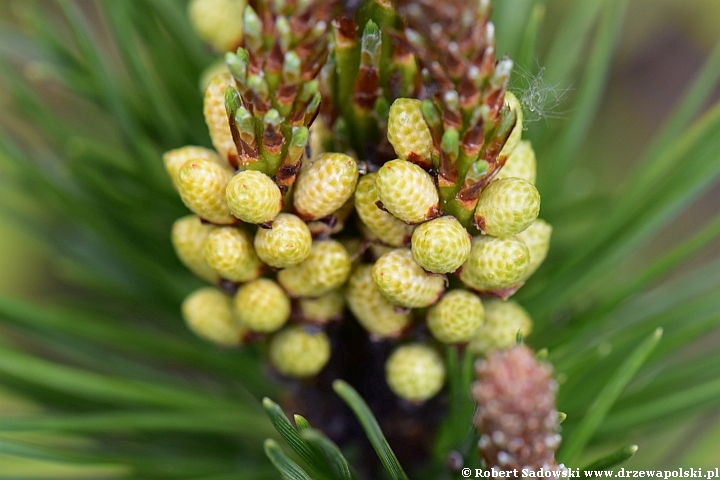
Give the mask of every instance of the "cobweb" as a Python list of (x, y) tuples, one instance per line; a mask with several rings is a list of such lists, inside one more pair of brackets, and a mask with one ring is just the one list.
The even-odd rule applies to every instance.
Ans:
[(537, 73), (533, 73), (517, 65), (514, 67), (515, 81), (510, 90), (517, 97), (523, 108), (523, 124), (539, 121), (553, 119), (564, 119), (569, 111), (562, 108), (573, 88), (569, 87), (562, 87), (558, 84), (553, 85), (544, 80), (545, 67), (539, 67)]

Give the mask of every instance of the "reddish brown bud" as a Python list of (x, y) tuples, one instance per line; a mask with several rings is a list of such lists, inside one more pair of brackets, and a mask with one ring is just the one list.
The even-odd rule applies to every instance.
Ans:
[(530, 348), (524, 345), (519, 345), (509, 349), (490, 353), (486, 360), (477, 361), (475, 368), (478, 381), (472, 386), (472, 394), (478, 405), (474, 423), (480, 435), (479, 450), (487, 467), (508, 471), (515, 469), (556, 469), (555, 453), (562, 439), (558, 433), (558, 414), (555, 408), (555, 400), (557, 385), (553, 378), (552, 368), (547, 364), (539, 362)]

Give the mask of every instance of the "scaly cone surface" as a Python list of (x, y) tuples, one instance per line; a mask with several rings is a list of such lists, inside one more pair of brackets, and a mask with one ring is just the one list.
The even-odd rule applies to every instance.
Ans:
[(422, 69), (424, 95), (422, 110), (433, 140), (432, 164), (438, 175), (438, 183), (444, 211), (455, 215), (465, 226), (469, 223), (482, 188), (490, 182), (503, 166), (522, 129), (521, 109), (505, 98), (513, 62), (506, 58), (496, 63), (494, 25), (489, 21), (490, 1), (469, 2), (465, 0), (453, 0), (445, 2), (419, 1), (398, 1), (399, 12), (407, 28), (394, 34), (396, 40), (414, 53)]
[(558, 470), (554, 455), (562, 439), (558, 433), (558, 414), (554, 407), (557, 385), (553, 378), (552, 368), (547, 364), (539, 362), (530, 348), (524, 345), (518, 345), (507, 350), (497, 351), (489, 354), (486, 360), (479, 360), (475, 367), (477, 380), (472, 388), (472, 394), (478, 405), (474, 423), (480, 435), (479, 450), (487, 468), (509, 471), (526, 468), (534, 470)]
[[(547, 253), (552, 228), (539, 219), (540, 197), (535, 188), (536, 157), (529, 142), (521, 142), (523, 109), (507, 89), (512, 63), (509, 59), (496, 60), (494, 29), (487, 0), (446, 2), (365, 0), (351, 13), (337, 2), (293, 1), (251, 2), (242, 15), (243, 31), (239, 49), (225, 54), (226, 69), (212, 78), (206, 90), (204, 112), (215, 151), (191, 146), (167, 152), (163, 161), (182, 199), (195, 215), (178, 222), (172, 239), (180, 257), (196, 274), (221, 288), (199, 297), (222, 303), (224, 335), (199, 328), (221, 324), (199, 318), (211, 308), (185, 309), (188, 324), (202, 337), (223, 346), (236, 345), (235, 330), (243, 332), (243, 341), (268, 342), (270, 362), (281, 375), (322, 382), (324, 373), (348, 367), (343, 357), (367, 339), (341, 336), (349, 328), (365, 328), (374, 348), (384, 344), (379, 364), (393, 357), (385, 373), (387, 391), (419, 405), (441, 393), (446, 371), (437, 351), (441, 344), (467, 346), (474, 355), (490, 355), (513, 344), (518, 330), (529, 335), (532, 321), (520, 306), (506, 301), (541, 264)], [(310, 345), (320, 353), (311, 358), (302, 350)], [(352, 316), (358, 325), (347, 325)]]
[(233, 80), (224, 92), (227, 117), (236, 152), (227, 159), (237, 168), (258, 170), (274, 178), (284, 193), (293, 183), (298, 172), (309, 134), (309, 128), (320, 111), (321, 96), (317, 78), (329, 55), (328, 24), (337, 12), (338, 4), (332, 1), (305, 2), (254, 2), (244, 10), (244, 29), (242, 46), (234, 53), (226, 53), (226, 61)]

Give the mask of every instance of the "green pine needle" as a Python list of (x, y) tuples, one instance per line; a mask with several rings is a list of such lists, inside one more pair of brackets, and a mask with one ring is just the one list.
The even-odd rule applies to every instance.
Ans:
[(638, 445), (629, 445), (631, 446), (624, 447), (596, 461), (581, 470), (584, 471), (597, 471), (610, 469), (632, 458), (638, 449)]
[(570, 465), (574, 464), (578, 456), (600, 426), (610, 409), (627, 385), (643, 364), (662, 337), (663, 330), (659, 328), (641, 344), (637, 348), (617, 370), (611, 379), (604, 387), (589, 408), (587, 412), (572, 434), (566, 437), (564, 447), (560, 454), (561, 458)]
[(355, 390), (343, 380), (338, 380), (333, 383), (333, 388), (338, 395), (344, 400), (353, 411), (363, 427), (371, 443), (390, 478), (394, 480), (409, 480), (384, 436), (376, 420), (367, 405)]

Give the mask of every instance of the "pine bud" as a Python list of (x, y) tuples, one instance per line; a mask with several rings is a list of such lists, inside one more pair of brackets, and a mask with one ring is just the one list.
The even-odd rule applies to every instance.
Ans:
[(537, 218), (540, 208), (540, 197), (538, 191), (531, 183), (519, 178), (507, 178), (491, 182), (481, 193), (475, 210), (475, 223), (478, 229), (484, 233), (498, 237), (507, 237), (515, 235), (526, 229)]
[(387, 128), (387, 138), (392, 145), (398, 157), (419, 165), (424, 168), (429, 168), (432, 164), (431, 154), (433, 143), (430, 131), (423, 117), (421, 100), (406, 98), (397, 98), (390, 107)]
[(483, 355), (493, 351), (509, 348), (517, 343), (517, 335), (519, 331), (525, 338), (532, 332), (532, 321), (529, 315), (520, 305), (513, 301), (502, 301), (498, 299), (488, 299), (483, 302), (485, 314), (485, 321), (474, 334), (468, 348), (476, 355)]
[(438, 393), (444, 384), (445, 378), (445, 369), (443, 361), (439, 354), (431, 347), (421, 344), (408, 344), (397, 348), (390, 356), (386, 364), (386, 379), (391, 390), (401, 398), (414, 402), (424, 402)]
[(484, 311), (482, 302), (474, 293), (464, 290), (454, 290), (447, 293), (433, 306), (429, 309), (427, 317), (427, 324), (430, 331), (438, 341), (449, 344), (469, 342), (484, 321)]
[(270, 344), (270, 360), (274, 367), (283, 375), (301, 378), (313, 376), (319, 372), (327, 363), (330, 358), (330, 343), (326, 334), (322, 332), (310, 333), (301, 326), (294, 326), (285, 329), (273, 337)]
[(434, 273), (450, 273), (458, 269), (468, 258), (471, 248), (471, 236), (454, 216), (444, 216), (424, 223), (416, 228), (412, 236), (412, 251), (413, 257), (424, 269)]
[(306, 220), (314, 220), (328, 216), (340, 208), (348, 200), (352, 197), (358, 178), (358, 170), (356, 161), (350, 156), (340, 153), (325, 153), (315, 160), (310, 167), (301, 171), (295, 184), (294, 197), (294, 207), (302, 218)]
[(310, 288), (308, 285), (308, 281), (304, 271), (298, 266), (297, 266), (277, 271), (277, 281), (288, 294), (294, 298), (309, 294)]
[(216, 224), (232, 224), (237, 222), (236, 218), (232, 215), (225, 200), (225, 190), (233, 175), (229, 167), (222, 167), (213, 161), (205, 160), (192, 160), (185, 163), (179, 171), (177, 187), (180, 196), (184, 204), (194, 213), (203, 219)]
[(352, 260), (342, 244), (334, 240), (327, 239), (313, 242), (309, 255), (306, 260), (296, 266), (278, 272), (278, 281), (292, 296), (317, 297), (326, 294), (344, 284), (350, 273)]
[(301, 298), (299, 302), (300, 313), (304, 321), (316, 324), (324, 324), (342, 318), (345, 305), (345, 301), (343, 295), (336, 291), (334, 291), (317, 298)]
[(473, 384), (472, 394), (478, 405), (474, 422), (480, 436), (479, 449), (487, 468), (505, 471), (518, 471), (522, 469), (541, 470), (556, 470), (555, 453), (561, 441), (558, 431), (558, 414), (555, 408), (557, 385), (553, 378), (552, 368), (547, 364), (539, 362), (530, 348), (524, 345), (519, 345), (508, 350), (491, 353), (486, 360), (478, 362), (475, 367), (478, 380)]
[(364, 239), (370, 242), (369, 250), (375, 260), (379, 258), (386, 253), (393, 251), (395, 247), (388, 246), (382, 243), (372, 231), (360, 220), (358, 220), (357, 225)]
[(360, 218), (365, 225), (379, 241), (394, 247), (402, 247), (407, 245), (415, 227), (407, 224), (393, 215), (381, 209), (377, 205), (379, 198), (375, 186), (377, 174), (374, 173), (363, 176), (359, 181), (355, 193), (355, 208)]
[(537, 165), (535, 154), (530, 141), (520, 141), (507, 159), (504, 165), (496, 176), (495, 179), (512, 178), (521, 178), (532, 184), (535, 184)]
[(500, 158), (509, 156), (513, 152), (520, 142), (523, 128), (523, 114), (521, 104), (513, 93), (507, 91), (505, 94), (505, 103), (510, 109), (516, 113), (516, 122), (499, 155)]
[(351, 216), (355, 209), (353, 196), (337, 210), (330, 215), (320, 220), (310, 221), (306, 223), (311, 233), (314, 238), (325, 238), (331, 236), (344, 230), (346, 220)]
[(379, 258), (375, 264), (372, 271), (373, 280), (379, 291), (392, 303), (399, 306), (410, 308), (420, 308), (429, 306), (436, 302), (442, 294), (445, 288), (445, 277), (427, 274), (413, 258), (412, 253), (409, 249), (396, 249)]
[(184, 301), (181, 308), (182, 315), (187, 325), (195, 334), (204, 339), (221, 346), (236, 346), (241, 344), (246, 331), (233, 316), (230, 298), (220, 291), (213, 287), (203, 287), (190, 294)]
[(297, 265), (306, 259), (310, 253), (312, 242), (312, 236), (309, 228), (301, 219), (294, 215), (280, 212), (273, 222), (271, 228), (259, 228), (255, 236), (254, 242), (255, 250), (259, 258), (270, 266), (277, 268), (286, 268)]
[(280, 286), (272, 280), (261, 278), (240, 286), (234, 298), (234, 306), (237, 317), (245, 327), (254, 332), (265, 333), (274, 332), (284, 325), (289, 318), (291, 309), (290, 300)]
[(206, 262), (223, 278), (235, 282), (245, 282), (257, 278), (262, 272), (263, 266), (253, 250), (251, 235), (241, 229), (233, 227), (222, 227), (216, 229), (209, 234), (203, 248), (203, 254)]
[(181, 262), (192, 272), (199, 277), (211, 283), (216, 283), (219, 279), (217, 272), (206, 262), (203, 253), (204, 244), (209, 234), (217, 227), (203, 224), (197, 216), (193, 215), (189, 215), (176, 220), (172, 227), (171, 240), (176, 253)]
[(227, 163), (219, 157), (217, 153), (213, 150), (197, 146), (187, 146), (177, 149), (171, 150), (162, 155), (165, 168), (174, 186), (177, 189), (179, 174), (181, 168), (188, 160), (206, 160), (214, 162), (221, 166), (227, 168)]
[(245, 0), (192, 0), (188, 6), (188, 11), (191, 25), (200, 38), (212, 46), (215, 50), (222, 52), (233, 50), (241, 43), (243, 29), (242, 14), (246, 4)]
[(226, 71), (212, 78), (205, 91), (203, 112), (213, 146), (223, 159), (227, 160), (229, 164), (236, 165), (238, 162), (238, 155), (236, 147), (232, 137), (225, 106), (225, 94), (226, 88), (232, 84), (232, 76)]
[(226, 193), (227, 204), (234, 215), (247, 223), (263, 224), (273, 221), (283, 207), (283, 199), (280, 190), (270, 177), (261, 172), (253, 170), (246, 170), (238, 173), (232, 178), (227, 186)]
[(549, 250), (552, 231), (552, 226), (539, 218), (525, 230), (515, 237), (525, 243), (528, 248), (530, 256), (529, 264), (523, 279), (527, 279), (538, 269), (545, 259)]
[(480, 291), (489, 291), (505, 289), (515, 286), (521, 281), (529, 264), (529, 252), (525, 244), (514, 237), (502, 238), (480, 236), (473, 239), (471, 252), (460, 273), (460, 279), (470, 288)]
[(360, 265), (353, 272), (349, 279), (345, 294), (346, 301), (350, 310), (361, 325), (371, 334), (381, 337), (398, 337), (411, 321), (411, 313), (400, 311), (385, 298), (376, 287), (372, 278), (372, 265)]
[(311, 292), (307, 296), (320, 296), (340, 287), (348, 280), (352, 265), (352, 259), (342, 244), (334, 240), (328, 239), (313, 242), (309, 257), (298, 267), (303, 270), (308, 278)]
[(432, 177), (420, 167), (408, 161), (397, 159), (385, 163), (377, 172), (376, 185), (377, 194), (385, 209), (404, 222), (411, 224), (421, 223), (437, 216), (439, 212), (439, 195)]
[(333, 132), (321, 116), (310, 125), (309, 150), (309, 158), (304, 158), (302, 167), (318, 158), (323, 154), (327, 152), (334, 141)]

